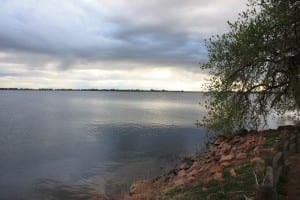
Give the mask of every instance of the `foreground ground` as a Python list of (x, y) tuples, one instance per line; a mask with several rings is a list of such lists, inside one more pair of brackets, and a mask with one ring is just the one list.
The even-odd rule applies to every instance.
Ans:
[[(154, 179), (141, 181), (133, 184), (130, 190), (130, 194), (124, 196), (114, 197), (94, 197), (89, 200), (112, 199), (139, 200), (166, 199), (200, 199), (204, 199), (217, 200), (222, 199), (227, 200), (244, 199), (248, 200), (256, 198), (258, 187), (265, 181), (264, 178), (265, 167), (269, 164), (276, 153), (281, 149), (286, 139), (291, 133), (295, 133), (299, 135), (299, 127), (288, 126), (281, 127), (276, 130), (269, 130), (257, 132), (248, 132), (244, 131), (237, 135), (230, 137), (219, 136), (213, 140), (208, 151), (205, 156), (198, 156), (184, 159), (181, 164), (176, 167), (168, 173), (160, 177)], [(279, 180), (278, 187), (278, 199), (296, 200), (300, 194), (300, 158), (298, 153), (290, 153), (286, 161), (287, 166)]]
[(286, 192), (285, 199), (288, 200), (295, 200), (300, 199), (300, 153), (296, 153), (292, 155), (287, 159), (287, 165), (289, 170), (288, 175), (288, 177), (287, 181), (285, 185)]

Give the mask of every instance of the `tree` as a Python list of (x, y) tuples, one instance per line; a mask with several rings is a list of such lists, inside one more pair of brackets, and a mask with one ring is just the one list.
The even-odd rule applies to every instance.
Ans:
[(299, 110), (300, 106), (300, 80), (299, 51), (300, 45), (299, 41), (300, 33), (300, 2), (293, 0), (249, 0), (247, 10), (239, 14), (237, 21), (233, 23), (228, 22), (230, 29), (228, 33), (212, 36), (206, 43), (208, 50), (208, 62), (200, 67), (209, 72), (211, 78), (210, 83), (207, 87), (209, 99), (204, 103), (208, 111), (207, 116), (202, 119), (201, 125), (211, 130), (226, 132), (232, 132), (242, 129), (256, 129), (261, 125), (266, 123), (266, 118), (272, 110), (282, 114), (291, 110)]

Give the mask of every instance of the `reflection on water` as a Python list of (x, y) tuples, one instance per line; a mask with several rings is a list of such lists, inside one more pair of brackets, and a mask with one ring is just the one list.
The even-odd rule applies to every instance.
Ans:
[(95, 185), (87, 184), (75, 185), (69, 184), (65, 184), (56, 180), (47, 178), (43, 178), (35, 182), (34, 189), (35, 192), (31, 194), (30, 199), (34, 199), (39, 200), (41, 199), (46, 200), (60, 199), (69, 200), (86, 200), (93, 196), (97, 194), (95, 190)]
[[(43, 199), (50, 200), (86, 199), (93, 194), (104, 194), (109, 195), (127, 192), (129, 186), (133, 181), (158, 175), (168, 170), (181, 158), (204, 148), (206, 137), (204, 130), (195, 127), (194, 123), (203, 116), (205, 111), (199, 106), (198, 102), (203, 100), (201, 93), (152, 93), (142, 92), (138, 93), (126, 92), (56, 92), (42, 91), (0, 91), (0, 200)], [(270, 119), (271, 128), (277, 126), (277, 120)]]
[(200, 93), (138, 93), (116, 92), (94, 92), (0, 91), (0, 200), (21, 199), (83, 199), (95, 193), (108, 195), (126, 192), (130, 183), (138, 179), (148, 178), (162, 173), (174, 164), (180, 158), (202, 148), (205, 138), (204, 131), (195, 127), (194, 123), (204, 114), (198, 104), (202, 97)]

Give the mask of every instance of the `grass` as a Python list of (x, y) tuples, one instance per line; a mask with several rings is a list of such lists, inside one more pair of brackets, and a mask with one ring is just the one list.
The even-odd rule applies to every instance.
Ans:
[[(256, 194), (256, 182), (254, 172), (256, 173), (259, 183), (261, 183), (263, 178), (264, 166), (263, 164), (251, 163), (250, 160), (243, 160), (245, 161), (236, 162), (225, 168), (223, 172), (223, 181), (212, 181), (209, 185), (204, 185), (199, 182), (198, 184), (191, 186), (185, 186), (176, 188), (170, 191), (164, 195), (161, 199), (188, 200), (217, 200), (221, 199), (226, 200), (244, 200), (245, 196), (250, 197), (254, 197)], [(267, 149), (272, 148), (278, 149), (281, 144), (280, 135), (278, 131), (271, 131), (264, 135), (266, 139), (265, 143), (262, 147)], [(274, 156), (272, 152), (263, 152), (263, 154), (261, 155), (266, 162), (271, 162), (273, 157)], [(234, 168), (237, 175), (238, 176), (234, 177), (230, 174), (230, 168)], [(284, 184), (284, 177), (281, 177), (281, 183)], [(282, 190), (282, 194), (284, 194), (283, 186), (279, 186)]]
[[(201, 178), (198, 179), (198, 182), (190, 186), (183, 186), (175, 188), (164, 194), (161, 198), (162, 200), (166, 199), (179, 200), (220, 200), (218, 199), (227, 200), (244, 200), (245, 196), (250, 197), (255, 197), (257, 189), (257, 186), (255, 176), (253, 172), (256, 174), (259, 184), (261, 184), (263, 180), (265, 165), (261, 163), (251, 163), (249, 158), (238, 162), (234, 162), (223, 170), (223, 181), (217, 181), (215, 180), (210, 183), (206, 185), (201, 183)], [(272, 160), (276, 151), (282, 149), (283, 143), (282, 136), (278, 130), (270, 131), (264, 134), (265, 139), (265, 143), (261, 146), (262, 150), (260, 156), (265, 160), (265, 164), (268, 165), (272, 164)], [(288, 178), (288, 170), (287, 167), (280, 177), (277, 187), (278, 191), (278, 198), (282, 200), (282, 197), (286, 196), (286, 190), (285, 186)], [(233, 168), (238, 176), (235, 177), (230, 174), (230, 170)], [(249, 151), (253, 151), (251, 148)], [(246, 152), (250, 154), (252, 152)], [(299, 134), (299, 130), (297, 133)]]
[(264, 135), (265, 139), (266, 139), (265, 142), (262, 147), (264, 148), (262, 149), (273, 149), (273, 151), (262, 151), (261, 155), (260, 156), (265, 160), (266, 164), (267, 165), (271, 165), (272, 167), (272, 163), (274, 156), (275, 152), (281, 149), (282, 149), (283, 145), (283, 141), (280, 135), (279, 131), (270, 131)]
[[(240, 200), (244, 199), (244, 194), (248, 197), (255, 196), (256, 183), (255, 178), (253, 171), (257, 171), (258, 167), (257, 164), (248, 162), (243, 164), (239, 163), (240, 164), (234, 164), (225, 168), (223, 174), (223, 181), (214, 181), (207, 185), (204, 185), (200, 183), (194, 186), (176, 188), (168, 192), (162, 199), (181, 199), (183, 200), (187, 199), (196, 200), (208, 200), (206, 199), (215, 200), (223, 199), (226, 200)], [(232, 167), (239, 167), (236, 170), (237, 176), (233, 177), (229, 172)]]
[(277, 186), (278, 198), (279, 200), (284, 199), (285, 199), (285, 198), (287, 194), (287, 190), (286, 185), (288, 181), (289, 169), (287, 166), (279, 178), (279, 180)]
[(265, 148), (269, 148), (274, 147), (274, 144), (278, 144), (276, 143), (280, 142), (280, 135), (278, 131), (271, 131), (267, 133), (263, 136), (266, 138), (265, 142), (263, 146)]

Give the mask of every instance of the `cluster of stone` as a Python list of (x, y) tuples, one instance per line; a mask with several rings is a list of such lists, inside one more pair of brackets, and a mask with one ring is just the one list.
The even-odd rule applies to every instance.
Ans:
[[(229, 166), (235, 162), (237, 162), (248, 159), (252, 162), (259, 162), (264, 163), (264, 160), (259, 156), (261, 147), (265, 141), (263, 134), (256, 132), (250, 132), (242, 136), (235, 136), (229, 139), (222, 136), (215, 138), (211, 144), (209, 149), (205, 156), (193, 158), (185, 158), (182, 163), (173, 169), (168, 173), (162, 176), (152, 180), (141, 181), (137, 182), (131, 186), (130, 193), (125, 199), (129, 200), (146, 199), (155, 199), (157, 194), (164, 193), (176, 187), (180, 186), (193, 184), (195, 182), (200, 180), (205, 185), (215, 180), (223, 181), (223, 172), (224, 168)], [(233, 176), (237, 176), (235, 168), (231, 168), (229, 173)]]

